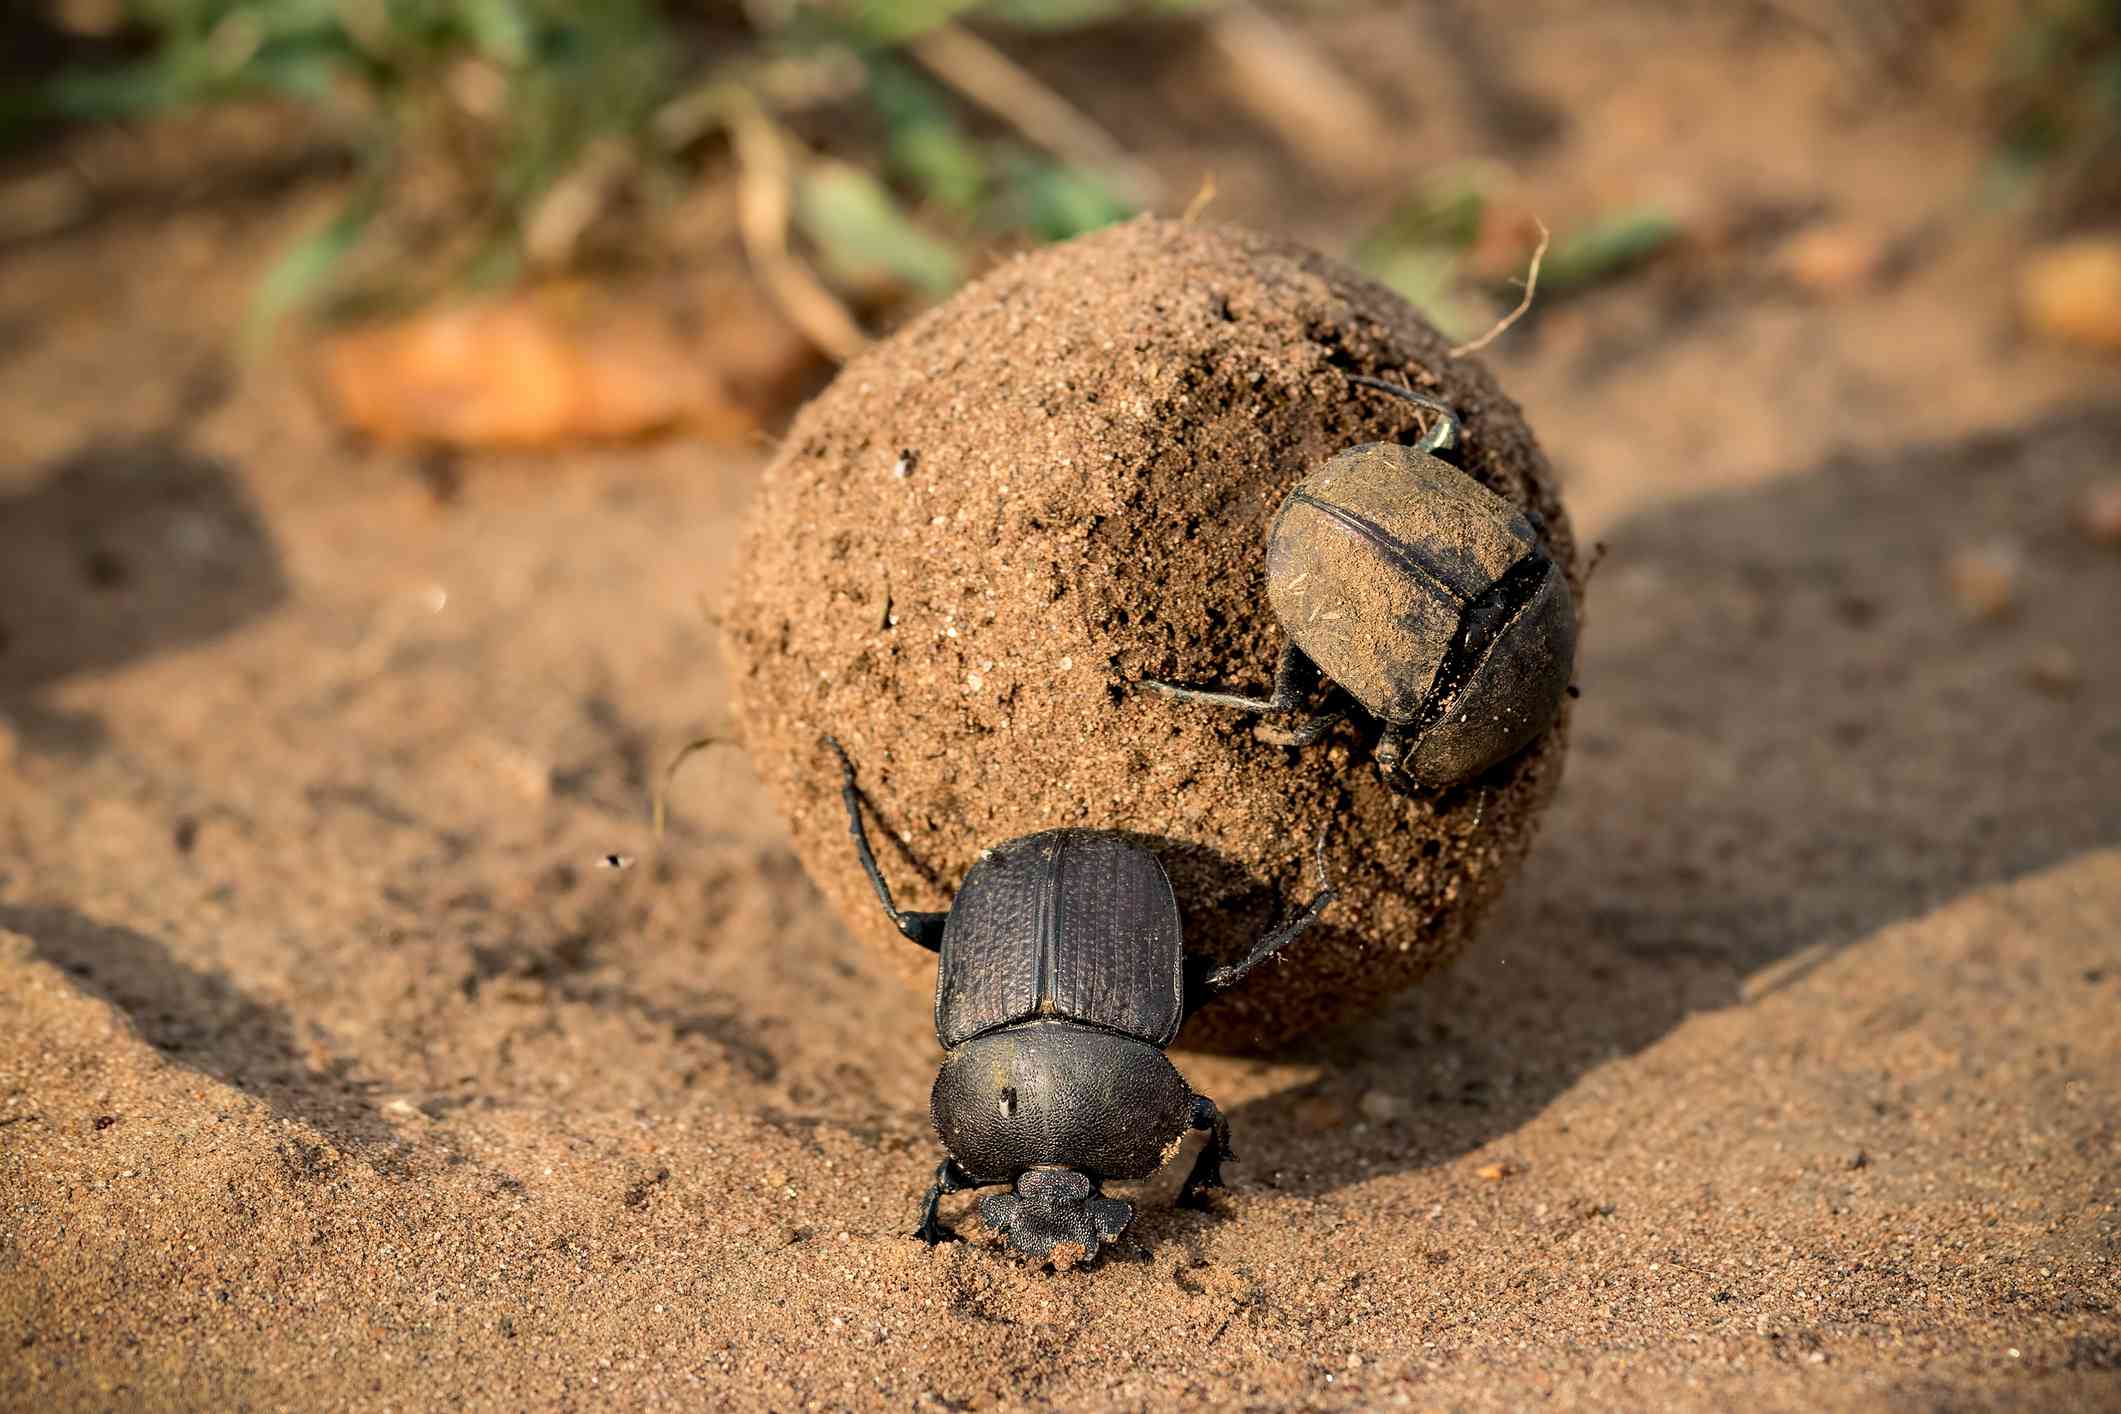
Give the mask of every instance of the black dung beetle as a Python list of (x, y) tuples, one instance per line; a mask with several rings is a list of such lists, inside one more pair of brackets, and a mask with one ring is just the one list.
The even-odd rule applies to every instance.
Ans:
[[(1287, 635), (1269, 698), (1148, 680), (1142, 684), (1172, 697), (1255, 714), (1296, 710), (1321, 674), (1383, 727), (1373, 757), (1386, 782), (1400, 792), (1456, 786), (1525, 747), (1551, 724), (1570, 681), (1577, 622), (1566, 576), (1545, 551), (1533, 520), (1443, 457), (1459, 444), (1460, 423), (1444, 404), (1380, 379), (1348, 374), (1350, 382), (1392, 393), (1439, 414), (1435, 426), (1413, 446), (1372, 442), (1329, 457), (1287, 495), (1268, 534), (1267, 569), (1269, 600)], [(1309, 746), (1346, 714), (1346, 704), (1333, 702), (1288, 730), (1259, 728), (1261, 738), (1283, 745)]]
[(842, 795), (856, 852), (884, 909), (907, 938), (940, 955), (934, 1016), (945, 1057), (931, 1094), (931, 1118), (945, 1149), (913, 1235), (932, 1245), (957, 1236), (937, 1218), (942, 1195), (981, 1187), (1013, 1185), (1014, 1192), (981, 1198), (979, 1215), (1017, 1250), (1041, 1261), (1085, 1262), (1124, 1231), (1135, 1215), (1131, 1203), (1102, 1195), (1105, 1181), (1147, 1178), (1171, 1160), (1189, 1128), (1211, 1134), (1180, 1191), (1180, 1205), (1205, 1207), (1205, 1190), (1222, 1187), (1221, 1163), (1233, 1157), (1226, 1118), (1212, 1101), (1194, 1093), (1164, 1053), (1188, 1013), (1204, 999), (1235, 984), (1310, 928), (1336, 896), (1326, 879), (1323, 834), (1316, 854), (1321, 891), (1298, 915), (1257, 943), (1243, 960), (1225, 965), (1182, 953), (1178, 906), (1168, 877), (1154, 854), (1114, 832), (1061, 828), (1024, 836), (983, 852), (943, 914), (898, 910), (867, 841), (852, 762), (835, 738), (826, 739), (842, 763)]

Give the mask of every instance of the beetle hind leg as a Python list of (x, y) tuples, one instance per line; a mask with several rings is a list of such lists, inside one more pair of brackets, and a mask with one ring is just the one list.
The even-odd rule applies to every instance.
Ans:
[(1176, 700), (1220, 707), (1250, 714), (1266, 714), (1292, 711), (1300, 705), (1317, 671), (1292, 641), (1284, 645), (1277, 663), (1271, 697), (1257, 697), (1210, 688), (1181, 685), (1154, 679), (1142, 679), (1140, 685)]
[(933, 1182), (924, 1197), (920, 1222), (912, 1236), (932, 1247), (946, 1241), (962, 1240), (956, 1232), (939, 1220), (939, 1204), (942, 1196), (982, 1186), (961, 1168), (953, 1159), (946, 1156), (938, 1166)]
[(1180, 1192), (1177, 1206), (1204, 1210), (1208, 1208), (1207, 1190), (1226, 1188), (1221, 1171), (1222, 1162), (1236, 1158), (1230, 1144), (1230, 1133), (1227, 1118), (1211, 1100), (1204, 1096), (1194, 1095), (1190, 1128), (1209, 1131), (1210, 1139), (1198, 1156)]

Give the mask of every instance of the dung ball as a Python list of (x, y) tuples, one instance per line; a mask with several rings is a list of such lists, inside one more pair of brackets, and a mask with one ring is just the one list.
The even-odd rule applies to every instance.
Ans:
[(1406, 382), (1456, 409), (1465, 430), (1458, 462), (1473, 478), (1539, 518), (1581, 604), (1582, 576), (1552, 471), (1517, 409), (1478, 360), (1463, 358), (1403, 300), (1354, 271), (1295, 244), (1229, 228), (1144, 218), (1009, 261), (857, 358), (801, 413), (764, 477), (723, 633), (744, 744), (787, 818), (800, 859), (852, 931), (919, 985), (933, 987), (934, 958), (903, 939), (880, 910), (848, 838), (830, 732), (855, 761), (878, 859), (903, 909), (941, 910), (984, 846), (1066, 825), (1123, 831), (1159, 854), (1179, 898), (1188, 951), (1234, 960), (1313, 895), (1312, 842), (1322, 834), (1338, 899), (1318, 927), (1188, 1021), (1180, 1046), (1259, 1051), (1372, 1008), (1454, 955), (1521, 861), (1561, 774), (1568, 713), (1524, 751), (1442, 794), (1395, 796), (1369, 765), (1376, 724), (1351, 721), (1310, 749), (1280, 748), (1254, 736), (1255, 719), (1166, 699), (1137, 685), (1146, 677), (1265, 694), (1284, 638), (1267, 600), (1264, 537), (1283, 496), (1317, 461), (1358, 443), (1419, 440), (1425, 412), (1350, 385), (1350, 373)]

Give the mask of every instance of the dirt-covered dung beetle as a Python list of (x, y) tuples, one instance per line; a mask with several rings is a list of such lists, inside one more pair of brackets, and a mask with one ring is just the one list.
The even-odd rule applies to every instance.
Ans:
[(1022, 1254), (1063, 1265), (1087, 1261), (1129, 1226), (1134, 1206), (1101, 1193), (1105, 1181), (1146, 1178), (1171, 1161), (1189, 1128), (1211, 1135), (1181, 1188), (1180, 1204), (1203, 1207), (1205, 1190), (1222, 1187), (1221, 1163), (1233, 1157), (1226, 1118), (1211, 1100), (1194, 1093), (1163, 1052), (1195, 1005), (1238, 982), (1309, 929), (1336, 896), (1326, 879), (1322, 835), (1316, 852), (1320, 891), (1298, 915), (1259, 941), (1241, 961), (1223, 965), (1182, 952), (1179, 906), (1156, 855), (1115, 832), (1064, 828), (1024, 836), (983, 852), (943, 914), (898, 910), (866, 838), (853, 765), (837, 741), (827, 738), (842, 765), (842, 794), (856, 851), (883, 907), (906, 938), (939, 954), (934, 1026), (946, 1054), (931, 1094), (931, 1118), (946, 1152), (923, 1202), (916, 1237), (932, 1245), (956, 1236), (937, 1216), (941, 1196), (974, 1188), (1013, 1185), (1014, 1192), (981, 1198), (979, 1215)]
[(1285, 713), (1299, 708), (1321, 674), (1341, 691), (1295, 728), (1258, 730), (1262, 738), (1290, 747), (1313, 744), (1348, 712), (1344, 696), (1384, 726), (1373, 759), (1394, 790), (1445, 788), (1465, 781), (1528, 745), (1552, 722), (1570, 681), (1577, 622), (1569, 584), (1526, 515), (1444, 458), (1460, 441), (1458, 418), (1440, 402), (1383, 380), (1349, 374), (1349, 381), (1409, 400), (1437, 414), (1436, 423), (1414, 446), (1375, 442), (1347, 449), (1322, 462), (1284, 499), (1267, 539), (1268, 598), (1287, 635), (1268, 698), (1145, 679), (1143, 685), (1175, 698), (1253, 713)]

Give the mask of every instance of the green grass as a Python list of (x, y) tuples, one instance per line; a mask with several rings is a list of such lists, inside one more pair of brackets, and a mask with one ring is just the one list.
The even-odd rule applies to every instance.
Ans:
[(2121, 197), (2121, 0), (2038, 0), (2026, 8), (1997, 55), (1991, 95), (1992, 118), (1998, 145), (1989, 180), (1990, 194), (2006, 205), (2036, 204), (2065, 221), (2081, 214), (2112, 214)]
[[(1092, 173), (1072, 169), (981, 123), (903, 52), (936, 26), (974, 16), (1000, 23), (1051, 29), (1106, 18), (1122, 9), (1110, 0), (1003, 0), (983, 8), (960, 0), (868, 0), (832, 7), (799, 5), (767, 33), (738, 27), (736, 15), (635, 0), (132, 0), (123, 6), (133, 60), (61, 72), (0, 106), (0, 138), (36, 123), (131, 121), (224, 103), (275, 99), (303, 106), (354, 155), (359, 172), (344, 208), (288, 251), (259, 288), (253, 332), (329, 292), (380, 231), (445, 226), (428, 251), (401, 240), (390, 253), (408, 284), (431, 291), (437, 283), (421, 263), (445, 265), (441, 286), (507, 281), (526, 269), (540, 205), (597, 159), (618, 154), (634, 208), (683, 191), (739, 91), (755, 110), (771, 112), (804, 68), (859, 75), (836, 129), (879, 134), (871, 149), (803, 162), (792, 184), (796, 227), (825, 272), (858, 286), (885, 277), (926, 298), (945, 292), (965, 276), (972, 242), (1003, 233), (1057, 240), (1126, 216), (1131, 209)], [(399, 179), (417, 164), (444, 166), (452, 209), (407, 216)], [(687, 103), (705, 120), (675, 126), (658, 120)]]

